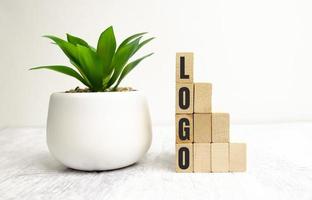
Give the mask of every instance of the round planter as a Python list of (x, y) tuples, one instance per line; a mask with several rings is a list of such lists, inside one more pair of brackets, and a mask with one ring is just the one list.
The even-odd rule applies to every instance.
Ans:
[(53, 93), (50, 98), (47, 125), (47, 141), (48, 147), (51, 153), (55, 158), (66, 166), (70, 168), (89, 171), (96, 170), (110, 170), (124, 167), (139, 161), (148, 150), (151, 144), (152, 136), (150, 117), (147, 103), (145, 97), (138, 91), (133, 91), (129, 92), (110, 92), (88, 93)]

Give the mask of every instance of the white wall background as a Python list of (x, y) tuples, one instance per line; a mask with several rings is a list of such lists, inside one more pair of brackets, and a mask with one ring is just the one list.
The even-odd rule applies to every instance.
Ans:
[(69, 0), (65, 1), (57, 0), (0, 0), (0, 126), (45, 126), (49, 94), (55, 91), (64, 91), (80, 84), (72, 79), (50, 71), (27, 71), (31, 66), (54, 64), (67, 64), (68, 62), (59, 49), (40, 36), (47, 34), (62, 36), (68, 32), (82, 37), (94, 45), (102, 30), (108, 26), (113, 25), (119, 41), (127, 35), (138, 32), (147, 31), (158, 38), (141, 52), (143, 53), (156, 52), (154, 56), (146, 60), (126, 78), (122, 85), (130, 85), (145, 92), (149, 101), (154, 124), (172, 123), (174, 119), (175, 75), (175, 51), (195, 51), (195, 81), (208, 81), (213, 83), (213, 102), (214, 110), (231, 112), (232, 122), (246, 123), (253, 122), (268, 122), (312, 120), (312, 1), (306, 0), (263, 0), (259, 1), (241, 0), (202, 0), (198, 1), (176, 0), (172, 1), (164, 0), (153, 1), (141, 0), (122, 1), (118, 0)]

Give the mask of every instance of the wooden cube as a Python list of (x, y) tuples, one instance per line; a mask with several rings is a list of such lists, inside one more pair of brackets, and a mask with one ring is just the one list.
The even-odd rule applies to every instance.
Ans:
[(193, 113), (193, 84), (178, 84), (177, 82), (176, 89), (176, 113)]
[(192, 143), (193, 141), (193, 115), (191, 114), (176, 114), (176, 143)]
[(176, 144), (176, 171), (179, 172), (193, 172), (193, 147), (192, 143), (187, 143), (189, 144)]
[(193, 53), (188, 52), (182, 53), (182, 52), (176, 54), (176, 82), (183, 83), (192, 83), (193, 81)]
[(194, 113), (211, 113), (211, 103), (212, 89), (212, 85), (209, 83), (194, 83)]
[(212, 130), (211, 121), (211, 114), (194, 114), (194, 142), (197, 143), (211, 143), (211, 128)]
[(229, 170), (229, 144), (227, 143), (211, 143), (211, 168), (212, 172), (228, 172)]
[(246, 171), (246, 144), (242, 143), (231, 143), (229, 144), (230, 164), (230, 171), (233, 172), (241, 172)]
[(212, 113), (212, 142), (215, 143), (224, 143), (229, 142), (229, 132), (230, 118), (228, 113)]
[(195, 143), (193, 144), (194, 158), (194, 172), (211, 172), (211, 144), (209, 143)]

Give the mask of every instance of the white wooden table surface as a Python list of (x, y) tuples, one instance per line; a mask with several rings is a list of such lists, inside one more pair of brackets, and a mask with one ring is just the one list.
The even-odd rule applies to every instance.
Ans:
[(187, 174), (181, 174), (175, 173), (174, 137), (175, 137), (174, 127), (155, 127), (153, 131), (153, 141), (152, 146), (145, 158), (137, 164), (120, 170), (104, 172), (84, 172), (68, 169), (64, 167), (50, 156), (45, 141), (45, 130), (38, 128), (7, 128), (0, 131), (0, 200), (13, 199), (73, 199), (77, 200), (82, 199), (94, 200), (101, 199), (201, 199), (236, 199), (240, 200), (247, 199), (279, 199), (283, 200), (292, 199), (312, 199), (312, 123), (295, 123), (293, 124), (249, 125), (236, 125), (231, 127), (231, 141), (247, 142), (248, 148), (248, 171), (244, 173), (225, 173), (205, 174), (201, 173)]

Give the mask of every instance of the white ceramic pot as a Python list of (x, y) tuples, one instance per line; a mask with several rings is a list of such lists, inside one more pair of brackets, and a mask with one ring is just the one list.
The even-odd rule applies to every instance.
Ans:
[(48, 147), (51, 153), (55, 158), (66, 166), (74, 169), (91, 171), (94, 170), (110, 170), (124, 167), (139, 161), (148, 150), (151, 144), (152, 136), (150, 117), (147, 103), (145, 97), (138, 91), (133, 91), (129, 92), (112, 92), (90, 93), (53, 93), (50, 98), (47, 126), (47, 141)]

